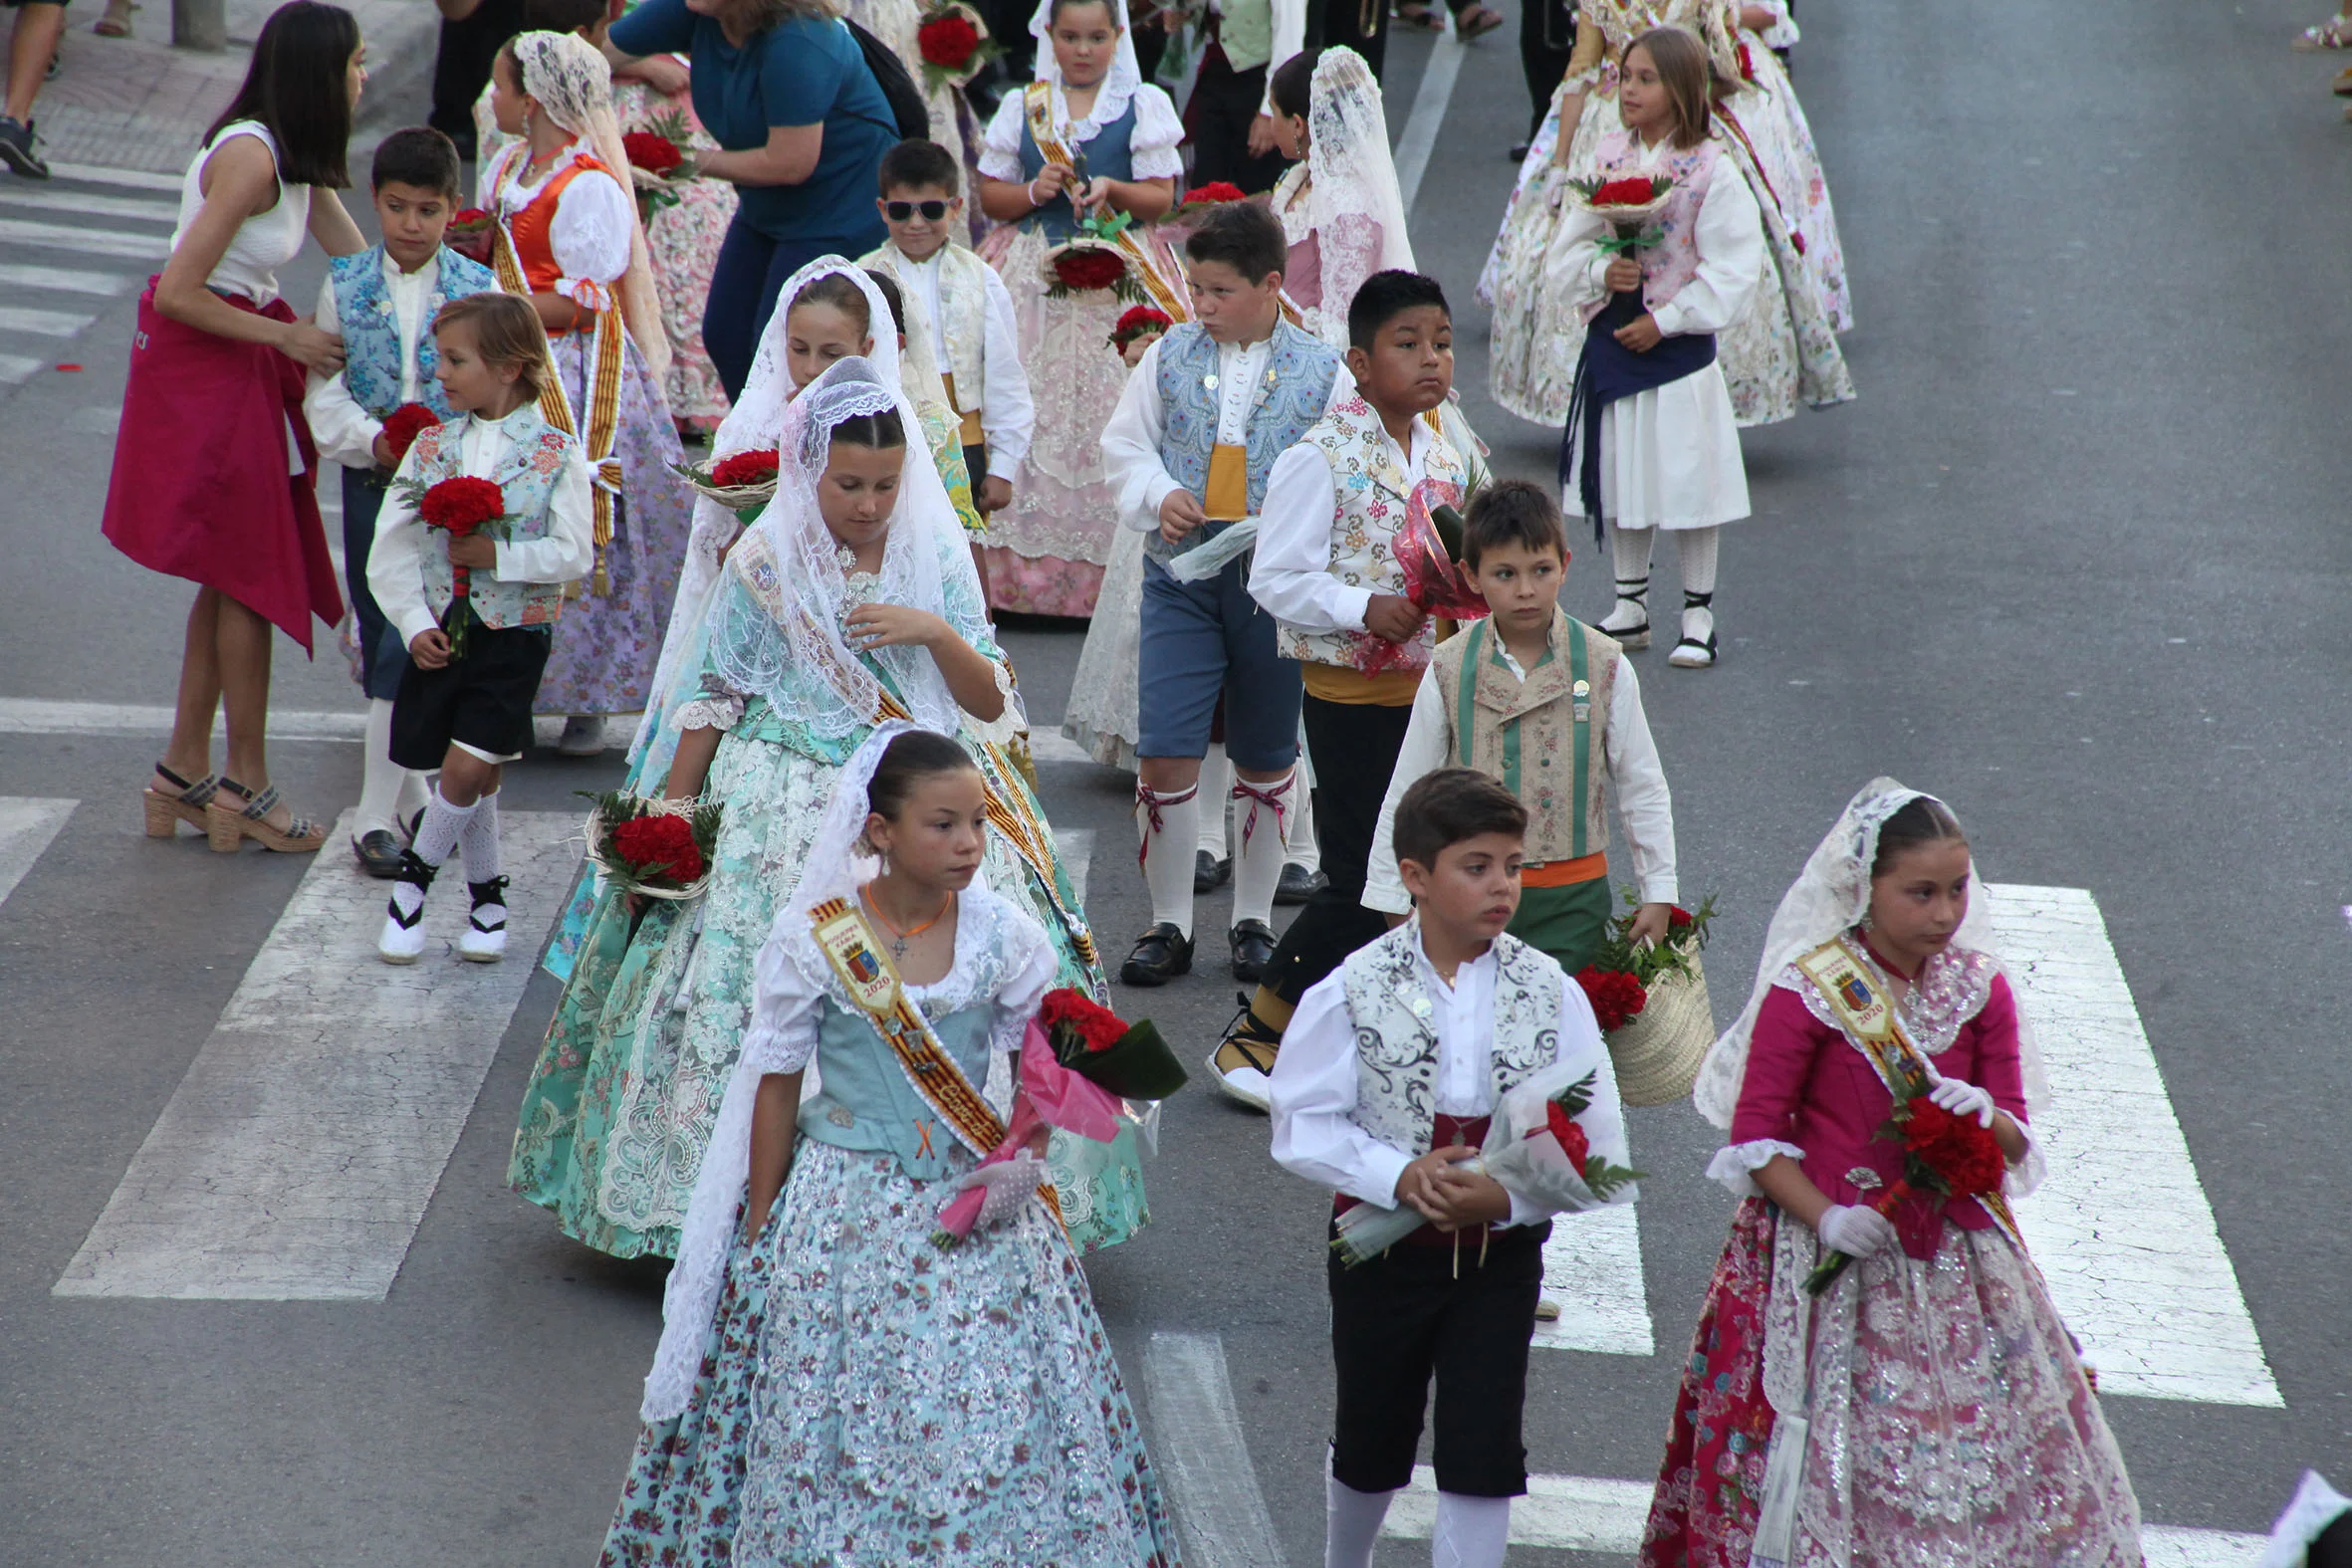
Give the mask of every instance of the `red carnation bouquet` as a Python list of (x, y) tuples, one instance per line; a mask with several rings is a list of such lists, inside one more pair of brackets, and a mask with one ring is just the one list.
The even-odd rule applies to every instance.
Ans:
[(1138, 338), (1163, 335), (1174, 325), (1172, 319), (1162, 311), (1147, 305), (1132, 306), (1121, 315), (1107, 340), (1109, 345), (1124, 352)]
[(1115, 246), (1083, 235), (1052, 248), (1043, 262), (1050, 297), (1058, 299), (1078, 295), (1108, 292), (1124, 301), (1141, 302), (1143, 292), (1132, 277), (1125, 257)]
[(968, 85), (988, 62), (1003, 53), (976, 9), (958, 0), (926, 9), (916, 31), (916, 41), (926, 87), (933, 93)]
[[(1907, 1077), (1890, 1116), (1876, 1136), (1903, 1146), (1903, 1176), (1885, 1187), (1878, 1173), (1865, 1167), (1847, 1172), (1847, 1181), (1866, 1191), (1876, 1190), (1868, 1207), (1891, 1219), (1894, 1209), (1915, 1198), (1937, 1205), (1954, 1198), (1977, 1198), (1999, 1193), (2007, 1161), (1992, 1131), (1973, 1116), (1954, 1114), (1928, 1098), (1934, 1085), (1924, 1074)], [(1807, 1292), (1820, 1296), (1854, 1259), (1848, 1254), (1832, 1250), (1805, 1276)]]
[(389, 469), (397, 469), (416, 439), (423, 431), (436, 427), (441, 421), (439, 415), (428, 406), (418, 403), (405, 403), (388, 414), (381, 423), (381, 434), (390, 451)]
[(707, 888), (723, 811), (715, 800), (650, 798), (622, 791), (581, 792), (596, 804), (588, 828), (588, 858), (618, 893), (667, 900), (684, 900)]
[(478, 207), (461, 209), (451, 219), (444, 233), (444, 243), (452, 250), (482, 265), (491, 265), (492, 257), (494, 220), (489, 212)]
[[(1588, 1068), (1579, 1073), (1572, 1064), (1546, 1068), (1506, 1093), (1493, 1115), (1481, 1153), (1456, 1165), (1457, 1170), (1490, 1177), (1513, 1195), (1555, 1213), (1574, 1213), (1630, 1199), (1629, 1187), (1644, 1175), (1592, 1152), (1590, 1131), (1579, 1120), (1593, 1107), (1598, 1069)], [(1339, 1215), (1331, 1249), (1351, 1268), (1378, 1255), (1425, 1224), (1422, 1214), (1406, 1204), (1387, 1209), (1363, 1203)]]
[(650, 224), (655, 214), (680, 202), (682, 185), (698, 176), (698, 168), (689, 150), (691, 133), (684, 112), (672, 110), (650, 119), (648, 129), (624, 133), (622, 142), (643, 223)]
[(1569, 186), (1579, 194), (1587, 207), (1611, 226), (1612, 237), (1600, 241), (1598, 247), (1604, 254), (1621, 255), (1655, 243), (1661, 236), (1649, 228), (1675, 189), (1675, 181), (1663, 175), (1640, 175), (1604, 180), (1569, 180)]
[[(1715, 910), (1712, 896), (1695, 912), (1670, 906), (1668, 938), (1655, 944), (1636, 944), (1630, 935), (1634, 911), (1611, 921), (1610, 935), (1575, 978), (1591, 1005), (1603, 1033), (1624, 1029), (1647, 1009), (1653, 990), (1670, 976), (1689, 983), (1700, 978), (1698, 955), (1707, 943)], [(1635, 895), (1628, 890), (1626, 902), (1636, 904)]]
[[(509, 520), (502, 488), (492, 481), (462, 475), (442, 480), (429, 486), (414, 478), (398, 481), (395, 486), (426, 528), (444, 531), (453, 540), (468, 537), (477, 531)], [(452, 659), (465, 657), (466, 632), (470, 619), (470, 567), (452, 562), (452, 596), (441, 626), (448, 635)]]
[(1247, 199), (1246, 195), (1237, 185), (1224, 181), (1211, 181), (1187, 191), (1180, 206), (1183, 210), (1197, 213), (1219, 205)]
[(780, 453), (773, 447), (734, 452), (705, 466), (673, 463), (672, 469), (692, 490), (734, 511), (745, 512), (760, 508), (773, 498), (780, 477)]

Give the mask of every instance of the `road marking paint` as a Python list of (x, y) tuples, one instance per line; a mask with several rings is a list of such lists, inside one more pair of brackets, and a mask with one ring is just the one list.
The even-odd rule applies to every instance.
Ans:
[(156, 259), (168, 254), (168, 235), (148, 235), (6, 218), (0, 218), (0, 241), (37, 247), (123, 258)]
[(1543, 1296), (1562, 1307), (1558, 1321), (1536, 1324), (1531, 1343), (1535, 1348), (1650, 1357), (1656, 1353), (1656, 1342), (1647, 1302), (1635, 1206), (1613, 1206), (1581, 1214), (1557, 1216), (1543, 1250)]
[[(1627, 1556), (1638, 1552), (1652, 1499), (1652, 1482), (1555, 1475), (1531, 1474), (1527, 1495), (1514, 1501), (1510, 1537), (1511, 1544)], [(2267, 1538), (2256, 1534), (2183, 1527), (2143, 1526), (2142, 1539), (2147, 1568), (2256, 1568)], [(1422, 1540), (1433, 1535), (1438, 1500), (1433, 1468), (1417, 1464), (1411, 1484), (1393, 1500), (1382, 1533), (1392, 1538)]]
[(75, 213), (104, 217), (150, 221), (176, 225), (179, 214), (176, 203), (63, 190), (29, 190), (0, 187), (0, 206), (41, 211)]
[(20, 307), (0, 306), (0, 331), (61, 337), (71, 336), (88, 327), (96, 320), (95, 316)]
[(0, 796), (0, 900), (2, 904), (55, 838), (77, 805), (76, 799)]
[(2097, 904), (2087, 891), (2065, 888), (1994, 886), (1994, 949), (2002, 956), (2041, 1044), (2055, 1096), (2045, 1140), (2050, 1174), (2040, 1190), (2017, 1207), (2023, 1232), (2061, 1313), (2095, 1358), (2105, 1393), (2279, 1409), (2283, 1405)]
[(0, 354), (0, 384), (12, 385), (21, 383), (37, 372), (47, 367), (49, 361), (21, 356)]
[(51, 161), (50, 166), (53, 177), (64, 180), (179, 194), (184, 188), (184, 176), (78, 163)]
[[(0, 699), (0, 734), (79, 735), (144, 735), (171, 732), (175, 712), (168, 707), (91, 703), (37, 699)], [(279, 712), (270, 714), (268, 739), (296, 741), (361, 741), (364, 735), (365, 712)]]
[(108, 296), (117, 296), (126, 291), (134, 281), (129, 275), (10, 263), (0, 265), (0, 287), (17, 289)]
[(1145, 1349), (1143, 1370), (1154, 1458), (1166, 1478), (1166, 1496), (1184, 1538), (1185, 1560), (1199, 1568), (1284, 1568), (1285, 1563), (1237, 1415), (1221, 1339), (1217, 1334), (1154, 1332)]
[(1031, 759), (1037, 764), (1082, 764), (1088, 766), (1100, 766), (1088, 752), (1055, 728), (1038, 727), (1030, 732)]
[(1091, 858), (1097, 830), (1092, 828), (1054, 828), (1058, 854), (1072, 887), (1080, 914), (1085, 909)]
[(501, 820), (505, 863), (514, 880), (509, 954), (496, 966), (460, 963), (449, 947), (467, 914), (462, 877), (454, 866), (427, 905), (428, 953), (415, 967), (385, 966), (373, 954), (387, 884), (360, 876), (343, 849), (353, 818), (344, 812), (56, 1289), (56, 1295), (187, 1299), (380, 1300), (387, 1294), (463, 1127), (581, 858), (577, 812), (508, 812)]
[(1450, 28), (1433, 46), (1406, 122), (1396, 144), (1394, 162), (1404, 212), (1412, 214), (1420, 185), (1442, 127), (1455, 82), (1468, 50)]

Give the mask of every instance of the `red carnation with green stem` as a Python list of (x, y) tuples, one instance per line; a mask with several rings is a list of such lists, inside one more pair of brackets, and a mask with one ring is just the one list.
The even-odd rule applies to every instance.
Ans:
[[(427, 486), (415, 478), (400, 483), (398, 487), (425, 527), (444, 531), (452, 540), (468, 537), (483, 528), (505, 521), (508, 515), (502, 488), (490, 480), (460, 475)], [(452, 561), (452, 599), (443, 620), (453, 659), (465, 657), (466, 629), (469, 621), (470, 568)]]
[[(1889, 1219), (1897, 1208), (1916, 1197), (1936, 1204), (1953, 1199), (1986, 1197), (1999, 1192), (2007, 1164), (1993, 1131), (1971, 1115), (1957, 1115), (1928, 1098), (1933, 1085), (1925, 1071), (1906, 1076), (1890, 1116), (1875, 1136), (1903, 1146), (1903, 1176), (1880, 1189), (1881, 1177), (1866, 1167), (1847, 1172), (1848, 1183), (1865, 1190), (1879, 1189), (1868, 1201), (1868, 1208)], [(1831, 1250), (1807, 1275), (1803, 1283), (1810, 1294), (1822, 1295), (1853, 1260), (1850, 1254)]]
[(442, 423), (440, 416), (427, 405), (412, 402), (403, 404), (386, 416), (382, 422), (380, 431), (390, 453), (388, 468), (397, 469), (419, 434)]
[(916, 32), (917, 50), (927, 90), (935, 93), (967, 85), (988, 62), (1002, 53), (976, 9), (960, 0), (926, 10)]

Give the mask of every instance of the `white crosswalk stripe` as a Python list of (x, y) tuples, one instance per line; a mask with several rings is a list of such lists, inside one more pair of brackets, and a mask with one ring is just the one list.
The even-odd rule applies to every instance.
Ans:
[(0, 332), (14, 332), (54, 337), (72, 336), (95, 322), (95, 316), (12, 306), (0, 305)]
[(79, 295), (118, 296), (128, 291), (135, 279), (126, 274), (100, 272), (0, 262), (0, 287), (12, 291), (43, 291)]
[(0, 796), (0, 904), (4, 902), (51, 843), (79, 802), (72, 799)]
[(50, 166), (53, 178), (58, 180), (109, 185), (124, 188), (176, 193), (183, 189), (184, 176), (52, 160)]
[(114, 219), (131, 219), (173, 225), (178, 221), (177, 203), (135, 197), (98, 194), (65, 189), (27, 189), (0, 186), (0, 208), (89, 215)]
[(21, 245), (107, 256), (160, 261), (168, 252), (168, 234), (141, 234), (110, 229), (86, 228), (48, 222), (0, 217), (0, 241), (12, 246)]
[(48, 361), (19, 355), (0, 354), (0, 385), (16, 385), (45, 367)]
[(1656, 1354), (1656, 1340), (1646, 1296), (1636, 1206), (1620, 1206), (1556, 1218), (1543, 1251), (1543, 1298), (1561, 1307), (1557, 1321), (1538, 1323), (1530, 1342), (1536, 1348), (1648, 1357)]

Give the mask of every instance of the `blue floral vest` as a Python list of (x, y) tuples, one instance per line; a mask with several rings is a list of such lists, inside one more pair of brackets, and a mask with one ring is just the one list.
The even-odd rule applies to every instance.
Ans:
[[(383, 249), (380, 244), (360, 253), (331, 260), (331, 275), (346, 350), (345, 382), (353, 400), (379, 421), (401, 405), (402, 348), (398, 321), (383, 279)], [(437, 348), (431, 327), (432, 319), (447, 301), (497, 289), (491, 271), (443, 246), (439, 253), (437, 281), (425, 298), (416, 357), (420, 401), (446, 421), (452, 414), (436, 377)]]
[[(575, 438), (548, 425), (534, 402), (507, 417), (514, 440), (488, 477), (501, 488), (510, 522), (497, 526), (498, 537), (511, 542), (535, 541), (548, 535), (552, 492), (567, 451), (577, 445)], [(500, 581), (490, 569), (471, 570), (469, 602), (484, 625), (497, 628), (554, 624), (562, 611), (563, 584)], [(461, 439), (472, 418), (461, 414), (420, 434), (411, 450), (410, 476), (427, 487), (462, 474)], [(453, 596), (453, 579), (445, 539), (434, 539), (422, 553), (422, 574), (427, 602), (437, 620), (443, 617)]]
[[(1334, 349), (1285, 321), (1277, 324), (1264, 387), (1251, 413), (1246, 434), (1248, 512), (1254, 517), (1261, 507), (1266, 480), (1276, 459), (1322, 419), (1340, 358)], [(1182, 323), (1171, 329), (1160, 343), (1157, 361), (1158, 387), (1166, 417), (1159, 451), (1167, 474), (1197, 496), (1204, 494), (1218, 427), (1219, 396), (1210, 384), (1219, 366), (1218, 344), (1198, 323)], [(1227, 525), (1213, 522), (1171, 546), (1155, 531), (1146, 537), (1146, 552), (1163, 559), (1185, 552), (1221, 531)]]
[[(848, 1150), (893, 1154), (908, 1178), (934, 1182), (978, 1163), (934, 1109), (907, 1081), (905, 1070), (865, 1016), (848, 1010), (828, 996), (821, 1007), (818, 1057), (822, 1090), (800, 1110), (799, 1126), (805, 1136)], [(940, 1044), (974, 1086), (985, 1085), (990, 1065), (992, 1008), (986, 1000), (929, 1020)]]
[[(1133, 179), (1130, 140), (1137, 116), (1132, 97), (1118, 117), (1100, 127), (1091, 138), (1071, 149), (1083, 154), (1087, 176), (1126, 180)], [(1053, 201), (1018, 220), (1024, 228), (1039, 229), (1057, 242), (1070, 237), (1076, 230), (1076, 215), (1066, 195), (1057, 195)], [(1035, 180), (1047, 162), (1024, 118), (1020, 156), (1025, 180)]]

